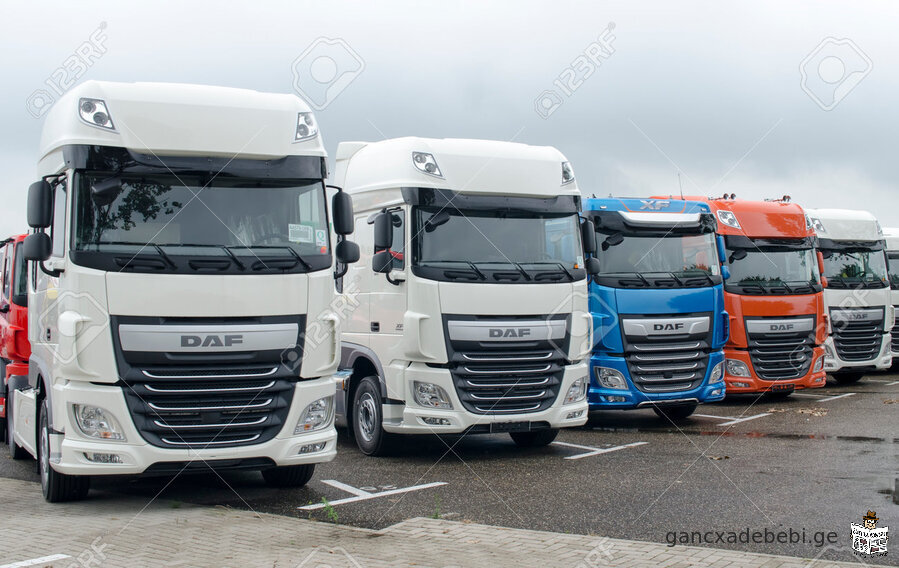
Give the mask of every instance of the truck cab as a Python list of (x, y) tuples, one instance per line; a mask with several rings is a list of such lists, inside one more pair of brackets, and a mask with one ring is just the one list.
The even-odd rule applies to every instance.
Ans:
[(7, 426), (7, 385), (11, 376), (27, 376), (29, 359), (31, 350), (27, 335), (28, 324), (27, 309), (27, 263), (23, 255), (23, 245), (26, 235), (22, 234), (5, 239), (0, 246), (0, 379), (2, 383), (0, 387), (0, 439), (6, 440)]
[[(891, 292), (891, 300), (894, 310), (894, 315), (899, 307), (899, 228), (883, 228), (885, 241)], [(899, 327), (894, 323), (891, 333), (891, 347), (894, 363), (899, 356)]]
[(349, 268), (340, 285), (356, 307), (345, 328), (338, 395), (338, 424), (348, 426), (363, 453), (384, 455), (400, 434), (508, 433), (519, 446), (548, 445), (561, 427), (580, 426), (587, 420), (588, 361), (592, 330), (587, 298), (587, 264), (582, 240), (585, 234), (590, 251), (593, 225), (579, 218), (581, 199), (571, 166), (557, 149), (504, 142), (406, 137), (372, 143), (348, 142), (339, 144), (334, 182), (353, 197), (356, 213), (355, 233), (361, 248), (361, 262)]
[(10, 450), (15, 458), (26, 452), (38, 460), (43, 495), (50, 502), (83, 498), (91, 486), (113, 475), (162, 475), (213, 469), (258, 469), (270, 486), (303, 486), (311, 477), (315, 464), (332, 460), (336, 453), (333, 376), (339, 359), (340, 317), (336, 313), (335, 262), (352, 263), (359, 251), (346, 237), (352, 229), (352, 202), (345, 193), (334, 194), (330, 211), (326, 200), (326, 156), (313, 112), (296, 96), (199, 85), (86, 81), (72, 89), (46, 114), (38, 163), (39, 180), (29, 187), (27, 215), (32, 232), (24, 239), (24, 258), (32, 262), (28, 284), (28, 337), (32, 347), (27, 374), (9, 383)]
[(871, 213), (865, 211), (834, 209), (812, 209), (808, 214), (817, 236), (817, 247), (823, 258), (826, 281), (825, 302), (830, 321), (829, 332), (825, 345), (826, 351), (825, 369), (840, 383), (850, 383), (858, 381), (868, 372), (887, 369), (892, 365), (891, 331), (895, 320), (884, 235), (879, 223)]
[(591, 382), (587, 399), (592, 410), (651, 408), (661, 416), (673, 420), (687, 418), (701, 402), (719, 401), (725, 397), (723, 348), (728, 338), (728, 315), (724, 309), (723, 276), (715, 219), (706, 203), (666, 199), (592, 198), (584, 201), (584, 216), (593, 222), (597, 234), (599, 271), (590, 284), (590, 309), (593, 316), (595, 341), (591, 362)]
[(704, 199), (716, 216), (718, 233), (723, 239), (729, 277), (724, 285), (725, 306), (730, 318), (730, 337), (725, 349), (725, 380), (727, 394), (765, 393), (773, 397), (786, 397), (796, 390), (823, 387), (826, 383), (823, 345), (826, 334), (826, 325), (820, 260), (815, 253), (815, 235), (802, 208), (787, 197), (763, 201), (741, 200), (732, 195)]

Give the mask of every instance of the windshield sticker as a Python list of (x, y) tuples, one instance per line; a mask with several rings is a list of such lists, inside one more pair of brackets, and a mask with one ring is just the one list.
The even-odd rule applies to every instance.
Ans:
[(327, 236), (326, 231), (322, 229), (317, 229), (319, 230), (315, 230), (315, 242), (316, 246), (325, 246), (327, 243)]
[(291, 242), (306, 243), (312, 243), (314, 240), (314, 231), (312, 226), (303, 224), (288, 224), (289, 234), (289, 239)]

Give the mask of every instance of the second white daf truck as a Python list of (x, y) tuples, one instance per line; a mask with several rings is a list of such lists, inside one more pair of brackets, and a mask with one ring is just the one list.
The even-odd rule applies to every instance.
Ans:
[[(358, 259), (358, 246), (344, 238), (353, 228), (352, 200), (344, 192), (334, 195), (330, 215), (325, 197), (326, 156), (312, 112), (297, 96), (206, 86), (145, 83), (126, 84), (88, 81), (61, 97), (45, 118), (38, 168), (40, 179), (29, 188), (28, 223), (34, 230), (25, 240), (25, 257), (32, 262), (28, 294), (30, 357), (28, 376), (10, 378), (12, 425), (8, 447), (15, 458), (27, 452), (38, 459), (43, 495), (51, 502), (85, 497), (92, 479), (127, 474), (176, 474), (209, 469), (259, 469), (270, 486), (302, 486), (310, 479), (315, 464), (332, 460), (336, 451), (333, 378), (340, 354), (334, 257), (345, 265)], [(338, 237), (331, 243), (329, 218)]]
[[(899, 228), (884, 228), (883, 230), (886, 244), (892, 303), (894, 308), (894, 314), (899, 308)], [(894, 361), (899, 357), (899, 322), (893, 324), (892, 335), (892, 354)]]
[(825, 347), (825, 370), (841, 383), (851, 383), (860, 380), (866, 372), (888, 369), (892, 365), (891, 344), (891, 330), (894, 324), (894, 317), (883, 232), (876, 218), (866, 211), (831, 209), (810, 209), (805, 211), (817, 236), (817, 248), (824, 258), (825, 294), (825, 308), (830, 322)]
[(337, 404), (339, 425), (349, 426), (361, 451), (372, 456), (386, 453), (396, 434), (509, 433), (518, 445), (532, 446), (550, 444), (561, 427), (582, 425), (587, 419), (588, 360), (592, 346), (592, 323), (587, 300), (587, 274), (596, 264), (585, 265), (584, 248), (595, 249), (593, 226), (579, 217), (581, 199), (570, 165), (557, 149), (504, 142), (410, 137), (372, 143), (348, 142), (338, 145), (334, 182), (353, 197), (356, 214), (355, 237), (360, 244), (362, 261), (349, 269), (342, 281), (344, 293), (353, 295), (357, 307), (345, 328)]

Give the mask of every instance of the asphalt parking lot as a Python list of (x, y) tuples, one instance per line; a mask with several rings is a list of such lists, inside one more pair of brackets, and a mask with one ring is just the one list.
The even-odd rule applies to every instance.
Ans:
[[(343, 431), (337, 460), (319, 467), (308, 487), (295, 490), (268, 490), (257, 473), (214, 474), (95, 483), (90, 499), (103, 500), (122, 493), (153, 499), (226, 506), (378, 529), (416, 516), (435, 517), (496, 525), (665, 543), (669, 533), (687, 531), (804, 530), (811, 540), (814, 532), (836, 533), (840, 545), (819, 549), (810, 543), (710, 543), (714, 547), (804, 557), (853, 560), (847, 549), (851, 523), (859, 523), (868, 510), (876, 511), (881, 520), (878, 526), (899, 526), (899, 472), (899, 374), (874, 374), (853, 385), (828, 384), (827, 388), (799, 392), (784, 401), (748, 396), (698, 408), (696, 415), (678, 425), (665, 422), (650, 411), (596, 413), (584, 428), (565, 431), (547, 448), (522, 450), (506, 436), (432, 437), (409, 438), (393, 458), (373, 458), (362, 455)], [(14, 462), (8, 458), (0, 460), (0, 476), (39, 481), (32, 462)], [(889, 564), (890, 556), (866, 562)]]

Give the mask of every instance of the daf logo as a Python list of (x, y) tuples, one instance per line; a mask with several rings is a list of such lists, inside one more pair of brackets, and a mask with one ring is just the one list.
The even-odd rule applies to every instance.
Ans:
[(676, 331), (684, 329), (685, 325), (684, 323), (658, 323), (653, 325), (654, 331)]
[(181, 335), (181, 347), (229, 347), (243, 343), (243, 335), (225, 335), (211, 334), (206, 336), (192, 335)]
[(769, 328), (771, 332), (772, 331), (789, 331), (794, 329), (794, 324), (770, 324)]
[(647, 200), (641, 200), (641, 210), (650, 210), (657, 211), (669, 207), (670, 203), (669, 201)]
[(868, 317), (866, 313), (865, 313), (848, 312), (849, 318), (849, 319), (856, 320), (864, 320)]
[(489, 337), (494, 338), (504, 338), (508, 337), (519, 338), (527, 337), (531, 335), (531, 328), (489, 328)]

